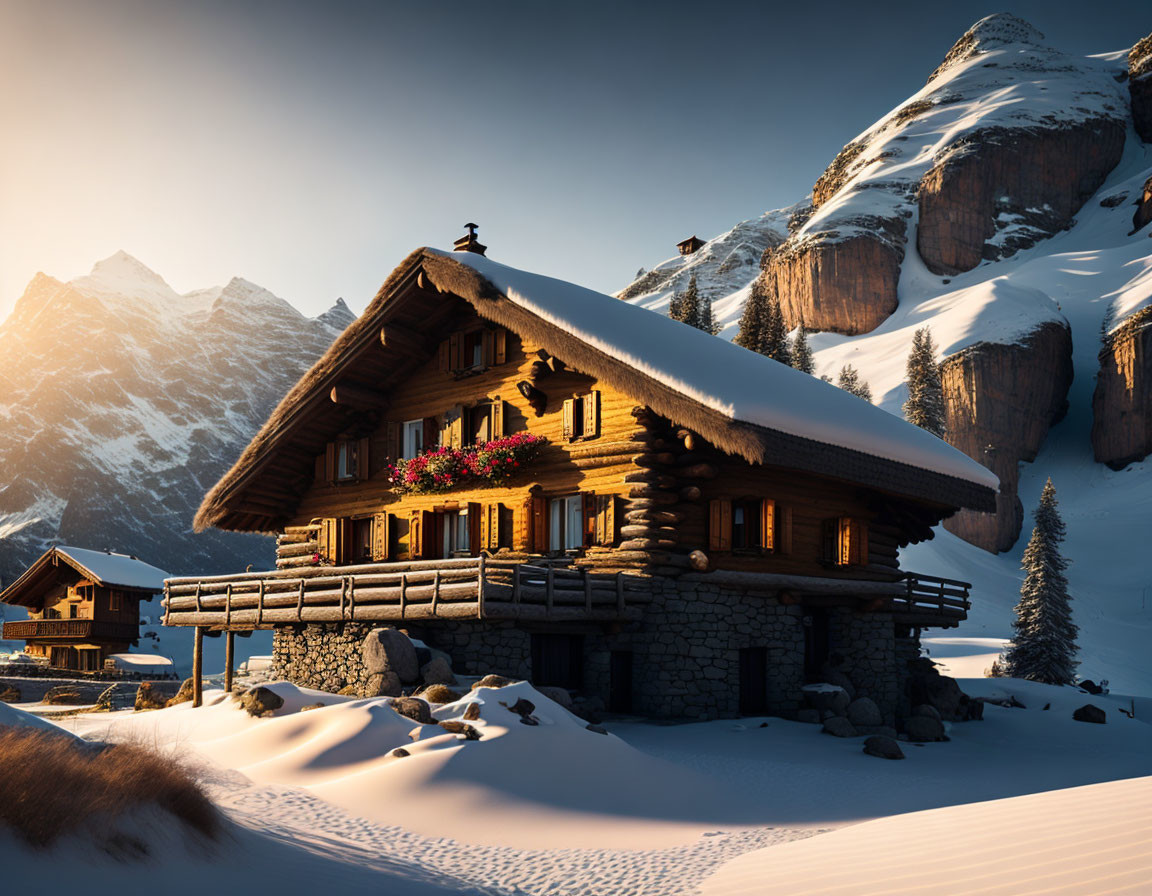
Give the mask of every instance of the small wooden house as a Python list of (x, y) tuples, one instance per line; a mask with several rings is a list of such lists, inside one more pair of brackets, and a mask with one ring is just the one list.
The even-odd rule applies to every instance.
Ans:
[(992, 510), (997, 482), (993, 475), (939, 439), (831, 385), (678, 322), (581, 287), (504, 266), (467, 251), (416, 250), (391, 274), (372, 303), (284, 399), (236, 463), (204, 499), (195, 525), (278, 534), (277, 570), (167, 582), (166, 622), (212, 632), (273, 628), (277, 671), (299, 683), (333, 690), (352, 684), (371, 694), (381, 685), (360, 664), (360, 642), (375, 625), (399, 625), (450, 655), (462, 670), (525, 677), (599, 697), (612, 709), (695, 717), (797, 709), (805, 682), (820, 680), (832, 664), (892, 715), (898, 709), (903, 658), (916, 655), (920, 627), (956, 625), (966, 615), (967, 585), (900, 570), (899, 548), (932, 536), (932, 527), (961, 507)]
[(47, 658), (49, 666), (64, 670), (100, 671), (107, 656), (127, 652), (139, 639), (139, 604), (163, 590), (166, 572), (127, 555), (57, 545), (45, 553), (0, 595), (1, 602), (26, 608), (30, 619), (3, 623), (3, 640), (25, 640), (28, 654)]
[(700, 239), (694, 235), (676, 244), (679, 254), (683, 256), (693, 254), (705, 245), (705, 241)]

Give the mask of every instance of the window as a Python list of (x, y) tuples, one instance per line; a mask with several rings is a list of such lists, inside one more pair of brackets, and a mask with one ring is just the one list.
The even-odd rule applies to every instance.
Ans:
[(762, 547), (761, 512), (761, 502), (747, 500), (732, 502), (732, 533), (731, 544), (733, 550), (756, 548)]
[(792, 519), (791, 508), (778, 506), (774, 500), (766, 498), (743, 498), (739, 499), (714, 499), (709, 504), (709, 550), (724, 552), (735, 551), (770, 552), (784, 555), (791, 554), (792, 532)]
[(423, 418), (417, 420), (407, 421), (403, 424), (402, 445), (402, 458), (407, 459), (416, 458), (424, 449), (424, 438), (425, 422)]
[(324, 465), (325, 479), (331, 484), (363, 480), (368, 478), (369, 470), (369, 453), (370, 441), (367, 437), (359, 439), (343, 439), (328, 443), (324, 457)]
[(469, 414), (469, 432), (470, 444), (481, 445), (493, 439), (492, 412), (492, 404), (484, 403), (471, 408)]
[(463, 342), (463, 354), (461, 369), (470, 370), (481, 369), (484, 365), (484, 330), (477, 330), (464, 334)]
[(594, 391), (563, 401), (563, 434), (566, 441), (586, 440), (599, 436), (600, 420), (600, 391)]
[(503, 364), (507, 361), (507, 331), (502, 328), (481, 327), (475, 329), (451, 333), (449, 338), (441, 343), (439, 351), (439, 367), (441, 371), (458, 375), (478, 372), (492, 366)]
[(869, 539), (867, 522), (852, 517), (841, 517), (824, 521), (822, 531), (822, 542), (821, 559), (826, 565), (845, 566), (867, 565), (869, 561)]
[(550, 500), (549, 513), (549, 550), (556, 551), (576, 549), (584, 545), (583, 531), (584, 514), (583, 509), (583, 498), (580, 494)]
[(443, 532), (442, 557), (449, 558), (462, 554), (470, 554), (470, 533), (468, 509), (460, 510), (445, 511), (443, 515)]
[(76, 604), (70, 604), (68, 608), (69, 612), (69, 617), (67, 618), (74, 619), (79, 618), (79, 606)]
[(337, 442), (336, 455), (336, 481), (344, 481), (357, 478), (357, 462), (356, 443), (347, 441)]
[(122, 608), (122, 593), (118, 591), (111, 591), (109, 598), (109, 610), (113, 612), (119, 612)]
[(373, 560), (373, 518), (368, 518), (355, 519), (351, 521), (351, 562), (365, 562)]

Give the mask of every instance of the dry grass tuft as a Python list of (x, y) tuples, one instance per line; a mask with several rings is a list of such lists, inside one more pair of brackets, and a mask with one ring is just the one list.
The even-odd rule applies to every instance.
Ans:
[(103, 746), (83, 743), (47, 731), (0, 727), (0, 813), (0, 824), (5, 825), (34, 847), (45, 848), (62, 836), (87, 830), (98, 830), (114, 839), (117, 834), (108, 831), (109, 822), (137, 809), (158, 808), (168, 812), (194, 832), (215, 840), (221, 829), (221, 815), (200, 787), (179, 764), (136, 745)]

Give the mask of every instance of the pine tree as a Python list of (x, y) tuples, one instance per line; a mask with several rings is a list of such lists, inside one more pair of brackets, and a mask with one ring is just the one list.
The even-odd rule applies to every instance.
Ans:
[(810, 375), (814, 374), (814, 361), (808, 341), (805, 327), (801, 324), (793, 340), (791, 348), (791, 364), (794, 368)]
[(837, 384), (840, 388), (871, 403), (872, 397), (870, 387), (867, 382), (860, 378), (858, 372), (849, 364), (845, 364), (840, 371)]
[(670, 298), (668, 314), (673, 320), (684, 321), (684, 312), (685, 292), (676, 290)]
[(710, 298), (703, 298), (699, 300), (697, 319), (693, 325), (707, 333), (714, 336), (719, 334), (720, 326), (713, 320), (712, 301)]
[(764, 332), (762, 353), (782, 363), (791, 365), (791, 356), (787, 330), (776, 294), (770, 294), (768, 298)]
[(767, 314), (768, 295), (761, 279), (757, 278), (753, 283), (749, 297), (744, 306), (738, 328), (738, 333), (734, 341), (738, 345), (750, 350), (759, 352), (761, 349)]
[(670, 314), (675, 319), (697, 327), (699, 318), (699, 297), (696, 276), (694, 272), (690, 277), (689, 284), (683, 293), (679, 294), (679, 301), (675, 310), (670, 308)]
[(915, 331), (911, 352), (907, 362), (907, 377), (909, 396), (903, 406), (903, 411), (907, 420), (941, 438), (945, 437), (946, 423), (946, 411), (939, 367), (935, 361), (936, 349), (928, 326)]
[(1023, 557), (1023, 567), (1026, 572), (1014, 623), (1016, 636), (1005, 656), (1004, 666), (1009, 676), (1058, 685), (1071, 684), (1075, 678), (1078, 628), (1073, 622), (1065, 572), (1068, 562), (1058, 550), (1065, 536), (1065, 527), (1058, 511), (1055, 490), (1050, 478), (1044, 487), (1039, 504), (1034, 513), (1035, 527)]

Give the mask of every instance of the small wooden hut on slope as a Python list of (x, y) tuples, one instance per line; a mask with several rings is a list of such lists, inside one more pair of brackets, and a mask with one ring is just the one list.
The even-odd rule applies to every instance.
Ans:
[(108, 656), (127, 652), (139, 639), (139, 603), (162, 591), (168, 573), (128, 555), (63, 546), (52, 547), (0, 595), (0, 602), (26, 607), (30, 619), (3, 623), (3, 640), (24, 640), (29, 655), (46, 657), (50, 666), (61, 669), (85, 671), (101, 671)]
[(277, 571), (168, 581), (166, 623), (213, 631), (273, 628), (278, 673), (304, 685), (377, 692), (383, 680), (363, 668), (360, 644), (374, 626), (399, 624), (471, 672), (525, 677), (599, 696), (614, 710), (692, 717), (797, 709), (805, 681), (819, 680), (831, 661), (892, 717), (899, 701), (902, 658), (915, 653), (919, 627), (957, 625), (967, 608), (967, 585), (900, 571), (898, 548), (932, 536), (931, 527), (961, 507), (992, 511), (996, 477), (939, 439), (826, 383), (680, 323), (583, 288), (492, 262), (473, 238), (452, 253), (420, 248), (400, 263), (365, 312), (288, 394), (227, 475), (205, 497), (195, 525), (279, 534)]

